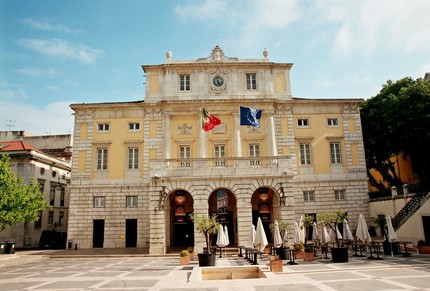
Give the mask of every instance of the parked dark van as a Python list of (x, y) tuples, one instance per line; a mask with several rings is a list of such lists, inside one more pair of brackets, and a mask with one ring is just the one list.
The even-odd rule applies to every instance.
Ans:
[(48, 230), (43, 230), (39, 241), (39, 245), (41, 248), (50, 249), (64, 249), (66, 248), (67, 240), (67, 232), (62, 231)]

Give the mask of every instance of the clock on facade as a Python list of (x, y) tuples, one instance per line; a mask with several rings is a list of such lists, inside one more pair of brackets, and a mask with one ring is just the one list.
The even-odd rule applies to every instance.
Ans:
[(223, 86), (224, 82), (224, 80), (222, 76), (218, 75), (216, 75), (212, 80), (214, 86), (219, 87)]

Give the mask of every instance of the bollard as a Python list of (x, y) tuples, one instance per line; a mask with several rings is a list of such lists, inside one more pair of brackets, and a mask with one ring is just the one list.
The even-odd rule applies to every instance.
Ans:
[(78, 243), (75, 243), (74, 249), (77, 250), (78, 248)]

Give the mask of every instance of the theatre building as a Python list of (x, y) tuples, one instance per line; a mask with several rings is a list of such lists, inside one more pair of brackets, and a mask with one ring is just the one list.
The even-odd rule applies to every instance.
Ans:
[(222, 224), (228, 226), (230, 245), (250, 245), (250, 228), (261, 217), (267, 236), (271, 240), (269, 225), (279, 219), (287, 220), (291, 225), (303, 215), (338, 209), (347, 211), (351, 227), (355, 226), (359, 213), (367, 214), (367, 180), (359, 110), (361, 99), (313, 99), (292, 97), (290, 83), (291, 63), (277, 63), (270, 61), (266, 49), (260, 59), (242, 59), (226, 56), (220, 46), (215, 46), (207, 57), (190, 60), (175, 60), (168, 50), (164, 64), (141, 66), (147, 78), (144, 101), (71, 104), (75, 114), (72, 172), (69, 213), (68, 239), (76, 241), (81, 248), (148, 248), (150, 254), (164, 254), (170, 247), (195, 246), (199, 252), (205, 244), (203, 236), (195, 231), (189, 213), (208, 214), (217, 213)]

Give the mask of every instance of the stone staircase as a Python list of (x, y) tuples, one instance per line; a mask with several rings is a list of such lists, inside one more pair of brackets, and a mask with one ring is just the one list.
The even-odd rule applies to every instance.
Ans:
[(400, 211), (396, 214), (392, 220), (394, 230), (398, 230), (423, 204), (429, 199), (430, 199), (430, 192), (418, 192), (410, 199)]

